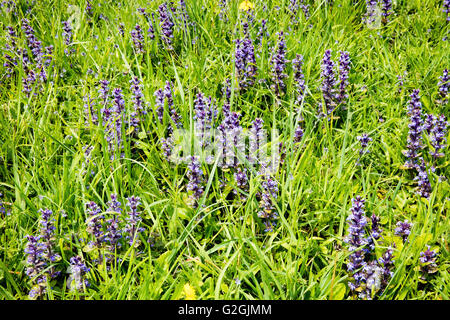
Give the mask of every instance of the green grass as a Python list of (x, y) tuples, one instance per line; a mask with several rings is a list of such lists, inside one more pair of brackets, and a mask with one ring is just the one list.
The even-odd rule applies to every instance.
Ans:
[[(449, 189), (448, 177), (449, 149), (444, 149), (446, 157), (439, 159), (436, 172), (429, 174), (433, 191), (428, 201), (415, 193), (414, 171), (403, 169), (409, 119), (406, 108), (412, 89), (420, 89), (423, 112), (450, 117), (448, 106), (438, 103), (438, 78), (449, 64), (448, 25), (440, 1), (396, 1), (391, 22), (375, 30), (361, 23), (365, 10), (365, 1), (336, 0), (331, 8), (326, 1), (309, 1), (311, 17), (307, 21), (299, 9), (297, 24), (293, 24), (287, 10), (289, 1), (254, 1), (254, 25), (250, 24), (250, 37), (256, 39), (261, 19), (266, 19), (270, 37), (255, 47), (258, 72), (256, 83), (246, 93), (233, 93), (231, 109), (241, 113), (241, 125), (246, 129), (256, 117), (263, 119), (265, 129), (277, 128), (287, 151), (285, 163), (275, 176), (279, 189), (276, 207), (281, 219), (273, 233), (266, 233), (257, 213), (261, 179), (254, 168), (249, 170), (249, 188), (244, 202), (230, 192), (235, 188), (232, 171), (224, 172), (215, 163), (202, 166), (205, 176), (205, 192), (198, 210), (188, 206), (186, 164), (169, 163), (162, 155), (159, 139), (164, 138), (167, 124), (162, 126), (151, 111), (141, 124), (141, 136), (125, 133), (124, 156), (111, 160), (103, 127), (85, 123), (83, 96), (97, 97), (98, 80), (108, 79), (112, 88), (123, 88), (127, 111), (133, 110), (129, 81), (134, 74), (143, 82), (146, 102), (155, 110), (154, 92), (172, 80), (175, 90), (175, 107), (182, 117), (184, 128), (191, 128), (195, 95), (200, 91), (216, 100), (219, 110), (223, 103), (221, 89), (225, 79), (235, 77), (233, 40), (243, 35), (238, 1), (229, 1), (226, 22), (219, 19), (219, 0), (186, 1), (189, 17), (196, 23), (187, 32), (175, 27), (174, 51), (165, 50), (161, 42), (157, 8), (161, 1), (92, 1), (94, 9), (92, 19), (85, 12), (85, 1), (43, 0), (31, 5), (28, 14), (26, 1), (18, 1), (15, 11), (2, 11), (0, 22), (2, 51), (8, 41), (6, 26), (14, 26), (18, 34), (17, 45), (26, 48), (26, 39), (20, 27), (22, 17), (28, 19), (43, 46), (54, 45), (51, 68), (40, 92), (28, 98), (22, 91), (22, 77), (26, 77), (20, 63), (8, 79), (4, 67), (0, 67), (0, 191), (8, 214), (0, 214), (0, 298), (5, 299), (28, 299), (31, 282), (26, 273), (25, 236), (39, 230), (39, 208), (49, 208), (55, 213), (55, 247), (62, 258), (53, 265), (62, 274), (50, 284), (44, 299), (184, 299), (186, 283), (194, 288), (197, 299), (354, 299), (348, 287), (349, 274), (346, 269), (349, 252), (344, 241), (352, 198), (358, 194), (365, 198), (367, 217), (374, 213), (381, 218), (383, 237), (377, 245), (378, 257), (391, 243), (396, 243), (394, 275), (380, 299), (449, 299)], [(96, 252), (87, 250), (86, 243), (93, 239), (86, 229), (85, 202), (96, 201), (104, 210), (112, 193), (117, 193), (125, 210), (126, 197), (137, 195), (142, 201), (142, 244), (136, 249), (125, 245), (118, 254), (122, 260), (109, 270), (94, 263)], [(346, 108), (338, 107), (333, 121), (317, 118), (317, 104), (323, 99), (319, 89), (321, 60), (326, 49), (332, 49), (333, 60), (337, 61), (339, 50), (349, 51), (351, 62), (349, 97)], [(270, 89), (270, 50), (282, 29), (285, 33), (288, 61), (298, 53), (304, 56), (304, 71), (308, 94), (303, 105), (295, 106), (292, 66), (288, 64), (287, 93), (278, 101)], [(87, 278), (91, 285), (85, 292), (70, 291), (66, 285), (69, 259), (80, 254), (90, 269)], [(145, 55), (135, 54), (129, 31), (139, 22), (145, 34), (149, 26), (137, 11), (140, 6), (155, 14), (155, 41), (146, 38)], [(420, 280), (419, 256), (427, 244), (439, 252), (437, 272), (428, 276), (426, 283)], [(73, 18), (72, 57), (65, 56), (61, 21)], [(396, 222), (406, 219), (415, 224), (405, 246), (394, 232)], [(359, 149), (357, 137), (367, 132), (373, 140), (361, 166), (356, 165)], [(95, 146), (92, 156), (94, 175), (82, 175), (85, 145)], [(295, 149), (292, 140), (299, 116), (298, 107), (302, 110), (304, 138)], [(425, 135), (424, 159), (431, 162), (429, 140)], [(404, 86), (399, 93), (396, 77), (405, 73)], [(153, 234), (159, 234), (153, 247), (146, 241)], [(219, 187), (224, 175), (230, 182), (226, 188)], [(119, 22), (125, 25), (124, 38), (118, 32)]]

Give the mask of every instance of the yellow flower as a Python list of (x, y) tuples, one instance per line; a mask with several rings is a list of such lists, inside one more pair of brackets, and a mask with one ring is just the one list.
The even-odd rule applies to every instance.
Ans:
[(185, 300), (194, 300), (198, 299), (196, 297), (195, 289), (188, 283), (186, 283), (183, 288), (183, 292), (185, 296)]
[(242, 10), (247, 11), (249, 10), (254, 9), (254, 5), (249, 1), (248, 0), (244, 0), (239, 6), (239, 9)]

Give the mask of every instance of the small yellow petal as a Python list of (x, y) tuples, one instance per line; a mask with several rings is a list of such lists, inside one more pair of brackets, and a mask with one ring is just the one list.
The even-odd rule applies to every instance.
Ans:
[(254, 9), (254, 4), (249, 1), (245, 0), (242, 2), (241, 3), (239, 7), (240, 10), (248, 11), (249, 10)]
[(185, 296), (185, 300), (196, 300), (196, 296), (195, 289), (188, 283), (186, 283), (183, 288), (183, 292)]

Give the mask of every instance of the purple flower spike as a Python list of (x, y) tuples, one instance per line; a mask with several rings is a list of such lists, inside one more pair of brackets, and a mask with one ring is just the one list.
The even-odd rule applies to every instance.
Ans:
[(139, 246), (140, 242), (138, 238), (140, 232), (144, 231), (144, 228), (138, 226), (142, 219), (140, 216), (141, 212), (137, 210), (141, 203), (139, 197), (132, 196), (127, 199), (127, 205), (129, 208), (127, 220), (127, 224), (124, 231), (129, 244), (131, 246), (134, 244), (135, 247)]
[(173, 33), (173, 28), (174, 24), (171, 17), (171, 14), (167, 6), (167, 3), (162, 3), (158, 8), (160, 23), (162, 35), (162, 39), (165, 44), (168, 47), (169, 51), (173, 49), (172, 45)]
[(258, 217), (262, 219), (264, 224), (266, 228), (263, 232), (271, 232), (276, 225), (276, 221), (279, 217), (274, 204), (277, 200), (278, 196), (278, 182), (267, 174), (262, 174), (262, 180), (261, 187), (262, 191), (259, 192), (260, 204), (260, 210), (258, 213)]
[(411, 95), (411, 99), (408, 106), (407, 111), (410, 118), (409, 130), (409, 134), (407, 142), (407, 150), (402, 153), (408, 158), (405, 164), (405, 167), (410, 168), (416, 168), (419, 155), (419, 151), (423, 148), (422, 139), (422, 132), (423, 128), (421, 114), (421, 106), (419, 94), (419, 90), (415, 89)]
[(254, 47), (251, 39), (248, 36), (243, 39), (236, 39), (235, 60), (235, 65), (237, 77), (239, 80), (239, 85), (240, 89), (245, 89), (253, 85), (255, 80), (257, 71), (255, 55), (254, 51)]
[(194, 127), (195, 134), (202, 149), (210, 144), (211, 130), (214, 118), (218, 115), (212, 103), (211, 98), (207, 99), (204, 97), (203, 93), (199, 92), (194, 103), (194, 115), (193, 119), (195, 120)]
[[(53, 213), (50, 209), (40, 209), (39, 212), (41, 215), (40, 226), (41, 224), (41, 239), (43, 242), (44, 256), (49, 262), (53, 262), (59, 259), (59, 255), (55, 253), (54, 242), (54, 232), (55, 228), (54, 223), (55, 219), (51, 217)], [(52, 277), (55, 277), (52, 273)]]
[(359, 152), (360, 156), (361, 156), (369, 152), (369, 150), (367, 150), (368, 144), (372, 141), (372, 137), (371, 139), (368, 134), (362, 134), (362, 135), (357, 137), (357, 140), (360, 142), (361, 148)]
[(42, 64), (43, 51), (42, 46), (40, 41), (35, 37), (33, 28), (30, 25), (30, 23), (26, 18), (22, 19), (22, 28), (24, 31), (25, 35), (27, 39), (27, 44), (29, 48), (32, 53), (33, 57), (38, 65)]
[(102, 211), (98, 205), (93, 201), (86, 203), (86, 211), (88, 218), (86, 219), (87, 227), (87, 231), (94, 237), (94, 241), (90, 243), (90, 245), (99, 249), (102, 247), (104, 241), (103, 222), (104, 216), (102, 215)]
[(145, 104), (143, 91), (142, 90), (142, 85), (138, 77), (134, 76), (130, 81), (130, 89), (132, 92), (132, 98), (134, 106), (134, 114), (133, 112), (134, 117), (132, 117), (131, 121), (133, 126), (137, 129), (138, 129), (138, 125), (140, 121), (140, 120), (138, 116), (146, 114), (146, 111), (144, 109)]
[(449, 124), (446, 120), (445, 114), (444, 116), (443, 114), (436, 118), (434, 125), (430, 131), (431, 133), (431, 144), (435, 150), (430, 152), (430, 153), (436, 161), (437, 158), (444, 157), (443, 149), (447, 146), (445, 144), (447, 140), (446, 136), (447, 134), (447, 128)]
[(262, 148), (264, 143), (265, 133), (263, 128), (264, 120), (257, 118), (252, 122), (252, 126), (250, 130), (250, 138), (249, 136), (250, 144), (250, 156), (249, 161), (254, 164), (259, 163), (263, 160), (262, 157), (263, 153), (262, 152)]
[(372, 214), (371, 219), (371, 231), (369, 237), (367, 237), (367, 241), (368, 247), (366, 251), (367, 253), (374, 252), (375, 248), (375, 241), (379, 240), (381, 236), (382, 230), (380, 224), (380, 218), (374, 214)]
[(428, 244), (427, 246), (427, 250), (420, 253), (420, 257), (419, 260), (421, 264), (421, 271), (425, 274), (431, 274), (437, 272), (438, 268), (436, 261), (437, 257), (437, 253), (433, 250), (430, 250), (430, 246)]
[(270, 60), (271, 71), (272, 79), (272, 83), (271, 87), (275, 94), (279, 97), (285, 92), (286, 86), (283, 79), (287, 78), (287, 74), (285, 72), (287, 59), (285, 58), (286, 52), (286, 47), (283, 30), (276, 34), (278, 35), (278, 42), (277, 46), (273, 48), (273, 51)]
[(331, 58), (331, 50), (329, 49), (325, 51), (322, 62), (322, 70), (321, 72), (322, 84), (321, 88), (326, 109), (327, 113), (330, 114), (335, 108), (336, 104), (334, 100), (335, 94), (334, 94), (336, 82), (335, 74), (334, 69), (334, 63)]
[(92, 5), (89, 0), (87, 0), (86, 3), (85, 11), (88, 16), (92, 16), (93, 14), (93, 9)]
[(403, 241), (403, 243), (406, 243), (407, 239), (411, 233), (412, 223), (408, 222), (408, 220), (404, 220), (406, 221), (401, 221), (397, 222), (395, 231), (395, 235), (397, 235), (401, 237)]
[(427, 134), (431, 134), (430, 133), (432, 129), (435, 125), (436, 121), (436, 117), (432, 114), (426, 114), (423, 126), (423, 131), (427, 133)]
[(443, 8), (442, 10), (445, 14), (446, 12), (446, 21), (449, 22), (450, 22), (450, 0), (444, 0), (443, 3)]
[(294, 73), (294, 86), (296, 90), (297, 96), (296, 103), (297, 105), (301, 104), (305, 94), (305, 84), (304, 75), (302, 70), (303, 62), (303, 56), (299, 54), (297, 54), (295, 59), (292, 60), (292, 62)]
[(388, 21), (389, 23), (389, 16), (393, 14), (392, 9), (392, 0), (381, 0), (381, 8), (382, 14), (381, 12), (383, 24), (384, 23), (385, 25)]
[(111, 217), (106, 222), (107, 229), (105, 235), (105, 240), (107, 244), (107, 248), (108, 252), (106, 256), (108, 264), (114, 261), (113, 257), (114, 257), (116, 250), (121, 247), (121, 243), (119, 241), (122, 237), (121, 232), (119, 228), (118, 219), (122, 211), (121, 202), (119, 202), (116, 194), (111, 194), (110, 199), (111, 199), (107, 204), (108, 207), (106, 213), (104, 214)]
[(199, 162), (198, 157), (192, 155), (189, 159), (188, 170), (187, 174), (189, 179), (189, 182), (187, 186), (187, 190), (192, 192), (191, 197), (192, 205), (195, 209), (198, 205), (198, 201), (201, 197), (204, 191), (203, 186), (203, 172), (200, 166)]
[(131, 31), (131, 35), (135, 50), (137, 54), (141, 54), (145, 52), (144, 47), (144, 38), (143, 33), (141, 27), (137, 24), (133, 30)]
[(294, 136), (294, 143), (298, 143), (301, 142), (302, 138), (303, 138), (304, 132), (301, 126), (300, 125), (295, 129)]
[(162, 89), (157, 89), (154, 94), (155, 98), (155, 101), (157, 116), (161, 124), (163, 123), (164, 107), (165, 101), (165, 97), (164, 93)]
[(368, 146), (369, 144), (372, 140), (373, 139), (368, 136), (369, 135), (364, 133), (360, 136), (357, 137), (357, 139), (360, 143), (359, 157), (357, 161), (357, 164), (360, 165), (361, 158), (366, 154), (370, 152), (368, 149)]
[(353, 281), (349, 282), (350, 289), (353, 291), (357, 291), (365, 280), (364, 275), (361, 270), (366, 264), (365, 259), (365, 252), (362, 248), (367, 244), (367, 240), (365, 236), (365, 228), (367, 224), (367, 220), (365, 216), (364, 207), (365, 200), (359, 196), (352, 199), (352, 204), (351, 213), (347, 219), (348, 226), (348, 234), (344, 240), (349, 246), (349, 251), (351, 252), (347, 266), (347, 270), (352, 274)]
[(393, 272), (392, 270), (394, 266), (393, 255), (393, 249), (390, 247), (386, 249), (386, 250), (378, 261), (379, 265), (381, 266), (383, 271), (382, 274), (382, 288), (386, 288), (391, 278), (392, 278)]
[(86, 288), (90, 286), (90, 285), (87, 279), (85, 279), (86, 274), (91, 270), (86, 266), (82, 260), (82, 258), (78, 256), (75, 256), (70, 259), (70, 267), (71, 275), (68, 284), (69, 287), (82, 293)]
[(348, 81), (350, 68), (350, 57), (348, 52), (342, 51), (340, 52), (339, 65), (339, 91), (337, 95), (337, 103), (345, 103), (348, 98), (348, 94), (346, 93), (346, 89), (349, 83)]
[(27, 267), (25, 271), (28, 277), (32, 280), (33, 286), (29, 293), (30, 298), (35, 299), (37, 298), (46, 292), (46, 284), (47, 278), (45, 273), (43, 272), (47, 264), (44, 257), (44, 252), (45, 250), (43, 245), (40, 241), (40, 236), (33, 236), (27, 235), (26, 237), (28, 242), (24, 251), (27, 255)]
[(438, 83), (439, 90), (439, 94), (440, 94), (442, 103), (445, 104), (448, 102), (448, 95), (450, 84), (450, 79), (448, 71), (448, 69), (444, 69), (443, 74), (439, 79), (440, 79)]
[(427, 170), (425, 164), (424, 160), (420, 157), (420, 161), (417, 167), (418, 175), (414, 178), (418, 183), (417, 193), (422, 197), (425, 198), (429, 198), (432, 191), (432, 188), (429, 179)]

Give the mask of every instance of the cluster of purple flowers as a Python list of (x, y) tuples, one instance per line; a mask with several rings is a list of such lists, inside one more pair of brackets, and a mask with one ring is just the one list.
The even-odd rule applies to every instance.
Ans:
[(393, 263), (392, 258), (392, 248), (388, 248), (384, 253), (380, 259), (376, 260), (374, 253), (376, 241), (381, 237), (381, 229), (379, 223), (379, 218), (373, 213), (371, 219), (371, 230), (367, 236), (366, 228), (368, 224), (368, 219), (366, 218), (364, 208), (365, 200), (357, 195), (352, 201), (351, 213), (347, 219), (348, 225), (348, 235), (343, 239), (349, 246), (350, 255), (347, 270), (351, 275), (352, 279), (349, 283), (350, 290), (358, 294), (359, 299), (372, 299), (375, 295), (383, 292), (387, 285), (392, 274)]
[(136, 24), (135, 28), (131, 31), (131, 35), (135, 50), (137, 54), (141, 54), (145, 52), (144, 47), (145, 43), (143, 42), (145, 41), (144, 38), (143, 34), (142, 29), (139, 24)]
[(395, 230), (395, 235), (401, 236), (403, 243), (406, 243), (411, 232), (412, 225), (413, 224), (407, 221), (409, 220), (404, 220), (406, 221), (401, 221), (397, 222)]
[(296, 90), (297, 97), (296, 99), (296, 103), (297, 105), (301, 104), (302, 101), (305, 95), (305, 88), (306, 90), (304, 76), (302, 68), (303, 64), (303, 56), (299, 54), (296, 54), (296, 56), (292, 61), (293, 68), (294, 72), (294, 86)]
[(350, 68), (350, 58), (349, 53), (345, 51), (341, 51), (340, 53), (339, 62), (339, 90), (336, 99), (338, 103), (343, 103), (347, 100), (348, 96), (346, 92), (346, 89), (349, 83), (348, 81)]
[[(161, 124), (163, 123), (164, 115), (165, 104), (167, 103), (167, 107), (169, 108), (170, 117), (177, 128), (182, 128), (181, 117), (177, 112), (174, 105), (172, 90), (172, 86), (170, 82), (166, 80), (166, 84), (164, 88), (156, 90), (154, 94), (155, 96), (155, 105), (157, 106), (156, 110), (157, 116)], [(171, 123), (168, 128), (169, 135), (171, 132), (172, 134), (173, 128)]]
[(243, 153), (244, 147), (241, 137), (243, 130), (239, 119), (241, 115), (236, 112), (229, 112), (222, 122), (218, 127), (219, 135), (219, 139), (221, 143), (222, 147), (222, 151), (223, 163), (219, 165), (224, 168), (229, 167), (237, 168), (240, 162), (238, 156), (239, 153)]
[(420, 253), (420, 257), (419, 259), (421, 263), (421, 270), (424, 274), (424, 276), (437, 272), (438, 268), (436, 261), (437, 257), (437, 253), (433, 250), (430, 250), (430, 246), (427, 246), (427, 250), (424, 251)]
[(55, 233), (54, 219), (52, 217), (53, 212), (48, 209), (42, 209), (38, 211), (41, 215), (41, 219), (39, 220), (40, 228), (38, 236), (26, 235), (28, 242), (25, 249), (25, 253), (27, 254), (27, 266), (26, 273), (33, 283), (33, 286), (29, 293), (30, 298), (34, 299), (39, 297), (46, 292), (47, 282), (50, 279), (55, 278), (61, 273), (55, 270), (53, 263), (60, 259), (60, 256), (55, 251), (54, 241)]
[(130, 89), (132, 93), (132, 99), (134, 107), (134, 111), (130, 115), (130, 125), (134, 127), (137, 132), (140, 120), (140, 116), (141, 116), (146, 114), (145, 105), (144, 95), (142, 89), (142, 85), (138, 77), (135, 76), (129, 81), (130, 85)]
[(257, 69), (255, 56), (253, 43), (249, 36), (247, 36), (243, 39), (236, 39), (235, 60), (236, 75), (239, 81), (239, 89), (245, 89), (253, 85), (256, 77)]
[(199, 92), (194, 102), (194, 115), (193, 119), (195, 120), (194, 127), (195, 134), (202, 149), (210, 144), (211, 130), (214, 120), (217, 116), (217, 110), (215, 110), (211, 97), (207, 100), (203, 94), (204, 93)]
[(377, 6), (378, 6), (378, 0), (366, 0), (366, 7), (365, 22), (369, 24), (371, 24), (375, 22), (376, 18), (375, 14)]
[(446, 139), (447, 132), (447, 128), (449, 124), (446, 120), (445, 114), (443, 114), (436, 118), (430, 131), (431, 135), (431, 144), (435, 151), (430, 151), (430, 153), (435, 160), (438, 158), (446, 156), (445, 155), (442, 150), (447, 146), (445, 145), (447, 138)]
[(198, 157), (194, 156), (190, 156), (189, 159), (188, 170), (187, 175), (189, 179), (187, 187), (188, 191), (192, 192), (191, 197), (192, 202), (191, 204), (195, 209), (198, 205), (198, 201), (201, 197), (204, 191), (203, 186), (203, 172), (200, 166), (199, 162)]
[(417, 175), (414, 179), (418, 182), (417, 192), (421, 197), (425, 198), (429, 198), (432, 191), (432, 188), (430, 183), (428, 174), (425, 162), (424, 162), (423, 158), (420, 158), (418, 163), (416, 167), (417, 171)]
[[(338, 104), (345, 103), (348, 97), (347, 92), (348, 80), (350, 68), (350, 58), (348, 52), (340, 51), (338, 79), (336, 78), (335, 69), (335, 64), (332, 60), (331, 55), (331, 50), (329, 49), (325, 51), (322, 63), (322, 73), (321, 71), (322, 84), (321, 88), (327, 114), (331, 114)], [(335, 87), (339, 81), (339, 89), (334, 88)]]
[(118, 199), (117, 194), (111, 194), (110, 199), (107, 204), (106, 214), (111, 215), (111, 218), (106, 220), (106, 228), (105, 237), (106, 247), (107, 251), (106, 258), (107, 263), (112, 264), (118, 260), (114, 258), (117, 250), (121, 248), (122, 244), (119, 240), (122, 238), (122, 233), (119, 224), (119, 217), (122, 212), (121, 203)]
[(92, 5), (89, 0), (86, 0), (86, 4), (85, 11), (88, 16), (92, 17), (93, 15), (93, 9)]
[(303, 0), (290, 0), (288, 7), (288, 10), (290, 13), (292, 21), (294, 24), (298, 22), (297, 17), (298, 12), (299, 8), (301, 8), (305, 17), (306, 21), (310, 17), (309, 8), (309, 4), (305, 4)]
[[(26, 37), (27, 45), (32, 54), (32, 57), (34, 61), (34, 66), (25, 49), (18, 49), (18, 55), (22, 57), (22, 63), (25, 75), (22, 79), (23, 92), (29, 97), (33, 89), (47, 80), (47, 72), (45, 68), (49, 63), (50, 57), (45, 61), (43, 61), (44, 51), (51, 55), (52, 51), (52, 47), (50, 46), (43, 49), (41, 41), (36, 38), (34, 29), (31, 26), (29, 21), (25, 17), (22, 21), (22, 29)], [(38, 95), (36, 91), (34, 95)]]
[(262, 148), (265, 142), (263, 139), (265, 138), (265, 133), (263, 127), (264, 122), (261, 118), (257, 118), (252, 122), (252, 126), (250, 130), (250, 155), (249, 159), (250, 163), (256, 163), (262, 161)]
[[(101, 209), (94, 201), (91, 201), (86, 204), (86, 213), (88, 217), (86, 220), (87, 228), (87, 232), (92, 235), (94, 240), (89, 243), (91, 247), (96, 248), (100, 250), (102, 247), (105, 240), (105, 234), (103, 230), (104, 216)], [(100, 263), (102, 259), (100, 253), (98, 262)]]
[(90, 286), (90, 282), (86, 279), (86, 275), (90, 270), (85, 264), (80, 256), (75, 256), (70, 258), (70, 269), (71, 275), (68, 282), (68, 286), (72, 289), (81, 292), (85, 291), (86, 288)]
[(264, 174), (260, 177), (262, 178), (261, 187), (262, 191), (259, 193), (260, 201), (260, 209), (258, 213), (259, 218), (263, 219), (263, 223), (265, 227), (264, 232), (272, 232), (274, 227), (276, 226), (276, 221), (279, 217), (275, 207), (275, 202), (277, 201), (278, 193), (278, 182), (267, 174)]
[[(72, 42), (72, 38), (73, 32), (72, 27), (69, 21), (62, 21), (62, 26), (63, 24), (62, 31), (63, 29), (62, 35), (64, 40), (64, 44), (69, 47)], [(67, 47), (64, 51), (67, 56), (71, 55), (74, 51), (75, 53), (75, 49), (73, 48), (70, 50), (67, 49)]]
[(446, 14), (446, 21), (449, 22), (450, 22), (450, 0), (443, 0), (443, 7), (442, 11)]
[(139, 197), (132, 196), (127, 199), (127, 205), (130, 209), (128, 212), (127, 223), (125, 227), (124, 232), (128, 241), (129, 245), (135, 247), (139, 246), (140, 242), (138, 238), (140, 232), (144, 231), (144, 228), (138, 226), (142, 219), (140, 216), (141, 212), (137, 210), (141, 203)]
[(286, 70), (286, 62), (287, 64), (286, 55), (286, 45), (283, 31), (277, 32), (278, 40), (277, 46), (273, 48), (273, 51), (271, 55), (270, 62), (272, 79), (272, 83), (271, 87), (274, 92), (278, 97), (282, 95), (286, 91), (286, 86), (283, 79), (287, 78)]
[(409, 129), (409, 133), (407, 143), (407, 148), (409, 149), (403, 152), (407, 159), (404, 167), (411, 168), (416, 168), (420, 150), (423, 149), (422, 138), (422, 116), (421, 105), (419, 93), (419, 89), (415, 89), (411, 95), (411, 99), (409, 102), (407, 110), (408, 114), (410, 117)]
[(167, 3), (162, 3), (158, 8), (160, 22), (162, 37), (163, 41), (169, 50), (173, 50), (172, 44), (172, 40), (174, 36), (173, 33), (173, 28), (174, 24), (172, 20), (171, 14), (168, 8)]
[(360, 164), (360, 159), (361, 161), (362, 156), (370, 152), (368, 149), (368, 146), (371, 141), (372, 141), (372, 137), (371, 139), (368, 134), (365, 133), (360, 136), (357, 137), (357, 139), (360, 143), (359, 157), (357, 161), (357, 164)]
[(445, 105), (448, 101), (448, 95), (450, 84), (450, 78), (449, 76), (448, 69), (444, 69), (442, 76), (439, 77), (438, 88), (439, 86), (439, 94), (441, 98), (441, 102)]
[(385, 25), (388, 21), (389, 23), (389, 16), (393, 14), (392, 9), (392, 0), (381, 0), (381, 8), (382, 14), (381, 12), (382, 17), (382, 21)]

